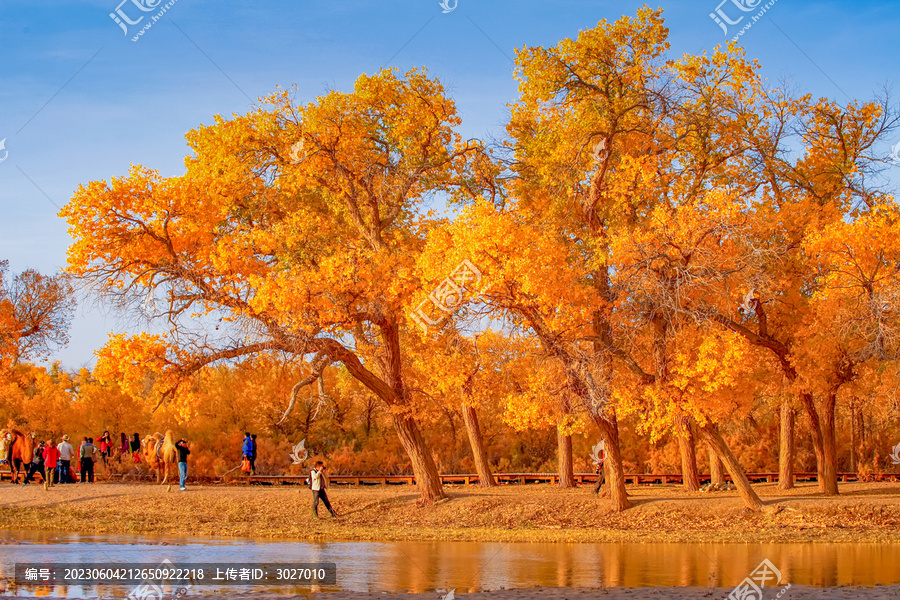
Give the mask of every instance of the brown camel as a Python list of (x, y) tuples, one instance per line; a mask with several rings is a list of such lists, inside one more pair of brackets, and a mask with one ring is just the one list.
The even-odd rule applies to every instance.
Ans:
[(31, 432), (26, 435), (16, 430), (11, 430), (11, 450), (9, 454), (10, 465), (12, 473), (12, 482), (17, 485), (20, 469), (24, 478), (33, 459), (34, 449), (34, 441), (35, 433)]
[[(142, 444), (145, 461), (149, 468), (156, 471), (157, 479), (158, 483), (164, 484), (168, 482), (171, 466), (177, 473), (177, 452), (173, 437), (171, 430), (167, 430), (164, 437), (161, 433), (146, 436)], [(165, 470), (165, 477), (160, 482), (160, 478), (162, 470)]]

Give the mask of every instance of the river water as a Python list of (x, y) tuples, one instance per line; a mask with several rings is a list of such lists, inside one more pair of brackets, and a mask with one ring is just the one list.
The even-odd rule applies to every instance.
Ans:
[[(336, 563), (338, 585), (317, 588), (312, 591), (417, 592), (456, 588), (459, 592), (542, 586), (555, 587), (736, 586), (766, 558), (781, 573), (781, 584), (825, 586), (900, 584), (900, 544), (591, 544), (447, 542), (309, 542), (96, 535), (43, 532), (0, 531), (0, 582), (5, 582), (9, 595), (85, 598), (125, 597), (131, 589), (120, 586), (12, 586), (15, 563), (144, 563), (151, 567), (167, 559), (178, 566), (184, 563), (272, 564), (277, 563)], [(310, 587), (202, 586), (193, 586), (189, 595), (258, 591), (289, 593), (310, 592)]]

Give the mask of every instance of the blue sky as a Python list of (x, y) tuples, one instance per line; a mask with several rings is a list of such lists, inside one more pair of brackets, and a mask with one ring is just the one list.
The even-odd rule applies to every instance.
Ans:
[[(460, 0), (453, 11), (445, 13), (437, 0), (268, 0), (178, 0), (134, 43), (132, 38), (169, 0), (4, 0), (0, 5), (0, 141), (5, 137), (8, 156), (0, 149), (0, 259), (8, 259), (14, 272), (33, 267), (48, 274), (63, 267), (69, 239), (64, 222), (56, 214), (79, 184), (127, 173), (130, 163), (145, 165), (169, 176), (183, 173), (184, 133), (218, 115), (247, 112), (257, 98), (296, 83), (301, 101), (307, 101), (329, 89), (348, 89), (359, 74), (390, 66), (405, 70), (422, 65), (441, 80), (458, 105), (466, 137), (483, 137), (502, 133), (507, 103), (516, 98), (510, 58), (523, 45), (551, 45), (599, 22), (633, 14), (644, 2), (584, 0)], [(849, 98), (869, 99), (896, 74), (900, 58), (900, 2), (777, 0), (739, 41), (771, 81), (789, 79), (796, 89), (844, 102)], [(767, 3), (754, 0), (673, 0), (648, 4), (664, 8), (673, 55), (703, 52), (731, 37)], [(72, 369), (91, 362), (93, 350), (105, 343), (107, 333), (126, 327), (123, 318), (85, 301), (78, 309), (69, 345), (54, 356)], [(718, 8), (731, 20), (746, 16), (725, 35), (709, 15)], [(117, 8), (132, 21), (147, 16), (125, 34), (110, 16)], [(740, 2), (755, 8), (747, 13), (735, 7)], [(157, 8), (143, 13), (135, 4)]]

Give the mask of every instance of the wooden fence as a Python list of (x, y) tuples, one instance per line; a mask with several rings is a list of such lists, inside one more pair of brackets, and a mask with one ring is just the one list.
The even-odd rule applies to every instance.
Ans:
[[(334, 485), (415, 485), (415, 477), (411, 475), (367, 476), (345, 475), (329, 475), (329, 481)], [(494, 478), (500, 484), (559, 484), (559, 475), (554, 473), (495, 473)], [(294, 484), (303, 485), (306, 475), (242, 475), (233, 477), (228, 480), (248, 484), (270, 485), (275, 484)], [(630, 485), (683, 484), (682, 474), (676, 473), (667, 474), (629, 474), (625, 476), (625, 482)], [(443, 484), (473, 485), (479, 482), (478, 474), (445, 474), (440, 476)], [(778, 472), (749, 472), (745, 474), (751, 482), (758, 483), (765, 482), (770, 483), (778, 481)], [(880, 481), (896, 482), (900, 481), (900, 472), (868, 476), (867, 481)], [(580, 484), (597, 482), (597, 475), (593, 473), (574, 473), (575, 481)], [(795, 480), (799, 482), (817, 481), (816, 472), (795, 472)], [(848, 472), (837, 473), (841, 482), (859, 481), (857, 474)], [(0, 470), (0, 481), (11, 479), (11, 472), (7, 470)], [(710, 481), (710, 475), (700, 475), (700, 484)], [(731, 477), (726, 474), (726, 480), (731, 482)]]
[[(328, 480), (334, 485), (415, 485), (415, 477), (411, 475), (371, 476), (331, 475)], [(495, 473), (494, 478), (500, 484), (530, 484), (534, 483), (559, 484), (559, 475), (552, 473)], [(304, 484), (305, 475), (251, 475), (237, 477), (236, 480), (246, 484)], [(636, 485), (649, 484), (683, 484), (682, 474), (629, 474), (625, 476), (626, 484)], [(442, 474), (441, 479), (444, 484), (470, 485), (479, 483), (478, 474)], [(778, 472), (749, 472), (745, 474), (751, 482), (778, 482)], [(575, 482), (580, 483), (596, 483), (597, 475), (593, 473), (575, 473)], [(817, 472), (797, 472), (794, 479), (799, 482), (817, 480)], [(900, 473), (891, 473), (871, 477), (870, 481), (900, 481)], [(856, 473), (843, 472), (837, 475), (841, 482), (859, 481)], [(710, 475), (700, 475), (700, 483), (710, 482)], [(731, 477), (726, 474), (726, 480), (731, 482)]]

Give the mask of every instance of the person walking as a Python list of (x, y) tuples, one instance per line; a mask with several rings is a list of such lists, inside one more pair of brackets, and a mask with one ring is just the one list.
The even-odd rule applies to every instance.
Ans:
[(595, 471), (598, 476), (597, 481), (593, 493), (595, 494), (599, 494), (601, 488), (605, 481), (604, 462), (605, 464), (606, 455), (605, 450), (600, 449), (597, 454), (599, 461), (595, 463), (596, 467)]
[(250, 464), (251, 474), (254, 475), (256, 474), (255, 462), (257, 457), (257, 435), (252, 433), (251, 438), (251, 452), (249, 460)]
[(59, 451), (55, 445), (53, 439), (48, 439), (44, 450), (43, 455), (47, 477), (47, 487), (52, 487), (53, 484), (59, 482)]
[(186, 481), (188, 474), (188, 469), (187, 458), (190, 453), (186, 439), (182, 438), (176, 444), (176, 449), (178, 453), (178, 462), (180, 478), (180, 491), (186, 491)]
[(130, 445), (130, 449), (132, 454), (133, 462), (136, 463), (140, 463), (140, 458), (141, 444), (140, 439), (138, 433), (134, 433), (131, 440)]
[(71, 472), (71, 461), (75, 455), (74, 449), (69, 442), (69, 435), (63, 435), (61, 443), (57, 447), (59, 454), (59, 479), (61, 484), (75, 483)]
[(47, 480), (45, 469), (44, 455), (45, 445), (45, 441), (40, 441), (39, 446), (34, 449), (33, 457), (23, 483), (23, 485), (28, 485), (34, 473), (40, 473), (42, 478), (42, 482), (46, 482)]
[(327, 483), (327, 476), (325, 472), (325, 464), (321, 461), (317, 461), (310, 475), (310, 485), (313, 495), (313, 501), (312, 508), (315, 518), (319, 518), (318, 511), (318, 506), (320, 499), (333, 518), (337, 516), (330, 503), (326, 493)]

